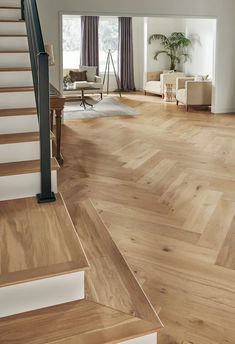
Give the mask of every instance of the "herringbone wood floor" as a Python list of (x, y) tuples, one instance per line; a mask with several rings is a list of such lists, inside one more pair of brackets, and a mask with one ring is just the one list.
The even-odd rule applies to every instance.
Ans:
[(208, 112), (194, 111), (186, 113), (183, 107), (163, 103), (159, 98), (126, 94), (121, 101), (135, 109), (143, 115), (136, 117), (118, 117), (73, 121), (67, 122), (63, 129), (63, 153), (65, 157), (65, 164), (59, 174), (60, 188), (69, 208), (75, 202), (87, 199), (91, 199), (97, 211), (133, 270), (156, 309), (160, 312), (160, 317), (166, 327), (159, 337), (159, 344), (235, 344), (235, 338), (235, 115), (212, 115)]

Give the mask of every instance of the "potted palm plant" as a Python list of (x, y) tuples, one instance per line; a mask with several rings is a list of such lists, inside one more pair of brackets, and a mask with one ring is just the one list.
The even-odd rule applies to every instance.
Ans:
[(170, 69), (175, 71), (177, 66), (181, 61), (183, 57), (185, 63), (190, 57), (190, 56), (187, 50), (188, 48), (192, 43), (190, 39), (186, 37), (184, 33), (180, 32), (173, 32), (170, 36), (166, 36), (162, 34), (152, 34), (149, 38), (149, 44), (150, 44), (154, 41), (159, 40), (164, 48), (164, 50), (160, 50), (155, 53), (154, 58), (157, 61), (160, 54), (165, 54), (169, 57), (171, 62)]

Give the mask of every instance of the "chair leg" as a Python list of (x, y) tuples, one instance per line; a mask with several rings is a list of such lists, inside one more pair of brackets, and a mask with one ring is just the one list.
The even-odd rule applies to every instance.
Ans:
[(189, 109), (189, 106), (187, 104), (186, 106), (186, 110), (188, 113)]
[(177, 107), (179, 105), (179, 101), (177, 99), (176, 103)]
[(144, 95), (147, 96), (147, 92), (145, 91), (144, 90)]
[(100, 93), (100, 99), (103, 100), (103, 93)]

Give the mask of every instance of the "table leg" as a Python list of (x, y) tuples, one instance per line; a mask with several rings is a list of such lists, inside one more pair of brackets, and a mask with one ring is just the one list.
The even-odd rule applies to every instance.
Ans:
[(62, 114), (62, 110), (60, 109), (58, 109), (54, 112), (56, 112), (56, 117), (55, 115), (56, 121), (56, 158), (59, 164), (62, 165), (64, 161), (63, 157), (61, 153), (61, 128)]

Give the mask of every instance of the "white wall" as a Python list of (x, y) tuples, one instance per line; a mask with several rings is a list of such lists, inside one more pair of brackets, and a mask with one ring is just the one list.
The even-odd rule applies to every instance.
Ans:
[[(235, 10), (235, 0), (196, 0), (163, 0), (134, 0), (130, 1), (122, 0), (101, 0), (97, 1), (91, 0), (49, 0), (37, 0), (44, 34), (46, 42), (54, 44), (56, 58), (59, 59), (59, 12), (74, 11), (89, 15), (96, 14), (118, 15), (141, 16), (149, 17), (153, 16), (182, 17), (210, 17), (218, 19), (217, 31), (216, 54), (216, 83), (214, 87), (215, 94), (213, 108), (215, 112), (235, 112), (235, 66), (234, 62), (235, 44), (234, 16)], [(51, 74), (52, 80), (57, 87), (60, 83), (59, 64), (53, 69)]]
[[(146, 39), (148, 40), (149, 36), (155, 33), (163, 34), (169, 36), (173, 32), (185, 32), (185, 20), (182, 18), (160, 18), (157, 17), (153, 18), (148, 18), (148, 36)], [(154, 41), (149, 45), (148, 43), (147, 54), (147, 72), (169, 70), (170, 68), (170, 60), (165, 53), (160, 55), (157, 61), (154, 58), (155, 52), (159, 50), (164, 50), (163, 46), (160, 43), (160, 41)], [(182, 70), (182, 63), (177, 68), (177, 70)]]
[(186, 34), (193, 42), (191, 49), (189, 49), (192, 59), (188, 61), (185, 65), (185, 72), (190, 75), (205, 75), (209, 74), (210, 78), (214, 78), (214, 59), (216, 43), (215, 41), (216, 35), (216, 21), (213, 19), (187, 19), (185, 22), (186, 29), (185, 30)]

